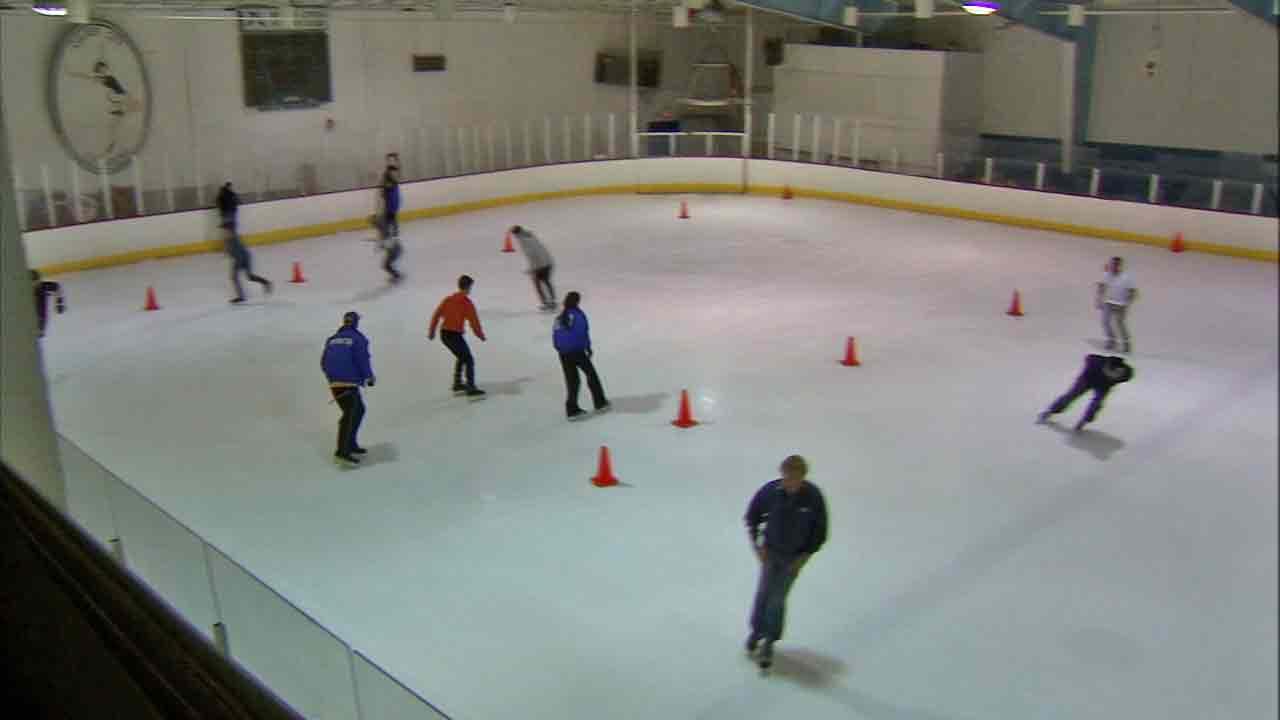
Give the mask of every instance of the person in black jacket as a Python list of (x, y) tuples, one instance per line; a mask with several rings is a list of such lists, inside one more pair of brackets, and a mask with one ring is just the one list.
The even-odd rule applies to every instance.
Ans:
[(66, 308), (65, 301), (60, 284), (55, 282), (42, 280), (40, 273), (33, 269), (31, 273), (38, 322), (39, 336), (44, 337), (48, 319), (48, 299), (51, 295), (55, 297), (55, 307), (58, 314), (64, 313)]
[(240, 202), (238, 194), (233, 191), (231, 182), (227, 181), (220, 190), (216, 199), (216, 204), (220, 214), (220, 227), (234, 229), (237, 224), (238, 209)]
[[(808, 471), (807, 461), (798, 454), (786, 458), (781, 465), (782, 478), (769, 482), (757, 491), (750, 503), (745, 516), (751, 547), (762, 565), (750, 620), (750, 633), (746, 645), (748, 653), (755, 654), (762, 669), (772, 664), (773, 644), (781, 638), (784, 626), (786, 598), (798, 574), (811, 556), (819, 550), (827, 539), (828, 521), (824, 498), (819, 488), (805, 479)], [(765, 526), (762, 543), (760, 528), (762, 522)]]
[(1094, 391), (1094, 396), (1085, 413), (1075, 426), (1075, 431), (1079, 432), (1089, 423), (1094, 421), (1102, 408), (1104, 400), (1115, 385), (1129, 381), (1133, 376), (1133, 370), (1122, 357), (1091, 354), (1086, 356), (1084, 367), (1069, 390), (1055, 401), (1050, 407), (1038, 416), (1037, 421), (1042, 424), (1048, 422), (1051, 416), (1065, 411), (1075, 400), (1090, 390)]

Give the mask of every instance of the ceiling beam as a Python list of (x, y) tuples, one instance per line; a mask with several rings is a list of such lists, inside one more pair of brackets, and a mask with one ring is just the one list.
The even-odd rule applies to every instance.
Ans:
[(1247, 13), (1274, 25), (1280, 24), (1280, 1), (1276, 0), (1229, 0), (1232, 4)]

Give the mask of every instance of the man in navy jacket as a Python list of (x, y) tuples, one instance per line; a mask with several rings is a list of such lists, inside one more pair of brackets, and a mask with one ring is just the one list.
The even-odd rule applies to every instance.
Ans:
[(1046, 423), (1052, 415), (1063, 412), (1079, 397), (1092, 390), (1094, 395), (1085, 413), (1073, 428), (1078, 432), (1094, 420), (1103, 407), (1104, 400), (1115, 385), (1132, 380), (1134, 370), (1120, 356), (1104, 356), (1096, 354), (1088, 354), (1085, 359), (1085, 365), (1069, 390), (1055, 401), (1050, 407), (1038, 416), (1038, 422)]
[(359, 461), (355, 456), (367, 452), (357, 444), (356, 436), (365, 413), (365, 408), (360, 391), (361, 386), (374, 387), (375, 380), (370, 363), (368, 340), (358, 329), (360, 317), (355, 311), (344, 314), (342, 327), (326, 341), (321, 363), (335, 400), (339, 405), (342, 411), (337, 438), (336, 462), (350, 466), (358, 465)]
[[(824, 499), (818, 487), (805, 479), (808, 469), (806, 460), (797, 454), (786, 458), (781, 465), (782, 478), (769, 482), (759, 489), (750, 502), (745, 518), (751, 545), (761, 564), (761, 571), (750, 621), (751, 630), (746, 646), (749, 653), (758, 653), (757, 658), (761, 668), (767, 668), (772, 664), (773, 644), (781, 638), (784, 626), (786, 598), (794, 581), (809, 558), (821, 548), (827, 537), (828, 521)], [(765, 526), (762, 543), (760, 528), (762, 522)]]
[(587, 317), (579, 307), (581, 296), (576, 290), (565, 295), (563, 312), (556, 318), (553, 333), (553, 344), (559, 354), (567, 388), (566, 412), (569, 420), (573, 421), (587, 415), (577, 404), (580, 386), (579, 369), (586, 375), (596, 412), (605, 412), (611, 408), (591, 359), (592, 351)]

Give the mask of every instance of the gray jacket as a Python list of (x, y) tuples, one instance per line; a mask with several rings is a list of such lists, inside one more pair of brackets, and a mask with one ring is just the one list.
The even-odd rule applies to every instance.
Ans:
[(531, 232), (523, 229), (514, 235), (527, 259), (528, 258), (531, 270), (536, 270), (553, 265), (553, 260), (549, 252), (539, 239)]

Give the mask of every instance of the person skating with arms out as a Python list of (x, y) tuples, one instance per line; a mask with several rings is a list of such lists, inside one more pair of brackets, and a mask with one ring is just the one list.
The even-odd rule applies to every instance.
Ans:
[(349, 466), (359, 465), (357, 456), (367, 452), (357, 443), (357, 434), (365, 413), (365, 408), (360, 391), (361, 387), (373, 387), (376, 381), (370, 362), (367, 338), (358, 330), (360, 318), (358, 313), (351, 311), (344, 314), (343, 323), (339, 330), (326, 341), (321, 364), (332, 394), (342, 411), (338, 429), (335, 462)]
[[(780, 466), (782, 477), (767, 483), (756, 492), (749, 505), (745, 517), (750, 544), (761, 565), (760, 574), (750, 619), (750, 632), (746, 644), (747, 651), (755, 656), (761, 668), (766, 669), (772, 665), (773, 645), (782, 638), (787, 596), (801, 569), (827, 540), (828, 520), (824, 498), (819, 488), (806, 480), (808, 466), (803, 456), (791, 455)], [(762, 541), (760, 529), (761, 523), (765, 526)]]
[(1105, 399), (1115, 385), (1132, 380), (1134, 370), (1121, 357), (1090, 354), (1085, 357), (1085, 365), (1069, 390), (1061, 396), (1046, 410), (1037, 417), (1037, 422), (1042, 424), (1047, 423), (1052, 415), (1064, 412), (1077, 398), (1092, 390), (1095, 395), (1085, 413), (1075, 426), (1075, 431), (1079, 432), (1089, 423), (1093, 422), (1102, 408)]
[(465, 338), (465, 327), (469, 323), (474, 333), (482, 342), (487, 341), (478, 319), (476, 308), (468, 296), (475, 282), (470, 276), (464, 275), (458, 279), (458, 291), (443, 299), (433, 314), (428, 328), (428, 340), (434, 340), (436, 329), (440, 326), (441, 341), (455, 357), (452, 389), (455, 394), (462, 393), (473, 399), (479, 399), (486, 393), (475, 386), (475, 362)]
[(553, 344), (559, 355), (567, 387), (566, 411), (569, 421), (578, 420), (587, 414), (578, 404), (580, 385), (579, 371), (586, 375), (596, 412), (606, 412), (611, 408), (591, 359), (593, 354), (587, 317), (580, 308), (580, 294), (574, 290), (565, 296), (563, 312), (556, 318), (553, 331)]

